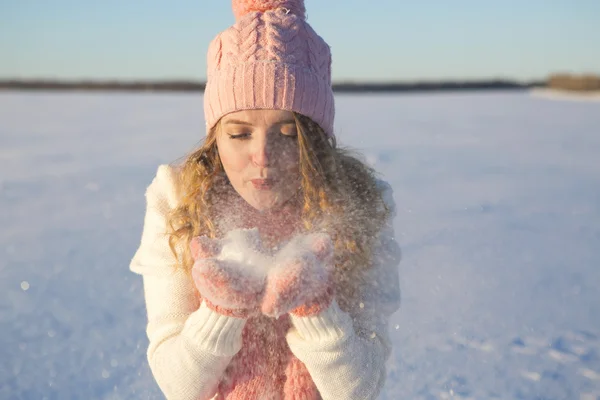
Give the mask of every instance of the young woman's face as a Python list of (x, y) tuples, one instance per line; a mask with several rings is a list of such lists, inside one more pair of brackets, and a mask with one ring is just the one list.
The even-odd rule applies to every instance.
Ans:
[(230, 182), (239, 195), (257, 210), (267, 210), (282, 204), (291, 198), (297, 192), (300, 185), (299, 162), (299, 153), (296, 127), (293, 112), (278, 110), (244, 110), (228, 114), (222, 118), (216, 140), (220, 159)]

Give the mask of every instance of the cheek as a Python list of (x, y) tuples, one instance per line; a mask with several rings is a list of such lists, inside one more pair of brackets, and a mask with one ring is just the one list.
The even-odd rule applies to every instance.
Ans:
[(282, 167), (286, 170), (291, 172), (295, 172), (299, 171), (299, 151), (297, 146), (289, 146), (284, 152), (283, 150), (280, 160)]
[(243, 152), (226, 145), (220, 144), (218, 147), (219, 155), (224, 168), (228, 174), (234, 172), (239, 172), (244, 170), (248, 163), (248, 159)]

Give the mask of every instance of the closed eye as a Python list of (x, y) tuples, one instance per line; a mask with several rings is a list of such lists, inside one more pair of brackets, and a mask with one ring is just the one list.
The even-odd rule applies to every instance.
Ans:
[(251, 135), (250, 133), (243, 133), (239, 134), (229, 134), (230, 139), (249, 139)]
[(280, 134), (283, 136), (290, 138), (297, 138), (297, 133), (296, 126), (291, 124), (286, 124), (286, 126), (283, 126), (280, 130)]

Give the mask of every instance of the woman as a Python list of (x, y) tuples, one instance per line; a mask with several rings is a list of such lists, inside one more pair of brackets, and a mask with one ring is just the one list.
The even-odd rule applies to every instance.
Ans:
[(373, 171), (351, 154), (336, 147), (333, 132), (334, 107), (328, 45), (306, 24), (304, 2), (287, 0), (233, 1), (237, 23), (214, 38), (209, 48), (205, 111), (208, 134), (203, 144), (180, 165), (159, 167), (156, 177), (146, 191), (147, 209), (141, 243), (130, 268), (143, 276), (148, 317), (149, 363), (157, 383), (168, 399), (375, 399), (382, 389), (391, 345), (388, 335), (388, 318), (399, 306), (398, 274), (399, 251), (392, 229), (394, 207), (390, 186), (376, 179)]

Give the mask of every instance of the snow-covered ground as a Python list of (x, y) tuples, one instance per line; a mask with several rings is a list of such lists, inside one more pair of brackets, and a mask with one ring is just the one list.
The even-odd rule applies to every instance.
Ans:
[[(403, 304), (390, 325), (395, 346), (383, 399), (600, 399), (600, 103), (541, 99), (521, 92), (467, 94), (422, 94), (337, 97), (337, 131), (341, 143), (360, 149), (394, 187), (399, 212), (395, 225), (403, 251), (401, 270)], [(128, 272), (128, 263), (139, 242), (145, 205), (144, 192), (159, 163), (172, 162), (193, 148), (203, 137), (202, 97), (197, 94), (158, 95), (154, 94), (0, 93), (0, 399), (161, 399), (146, 363), (145, 313), (140, 277)]]

